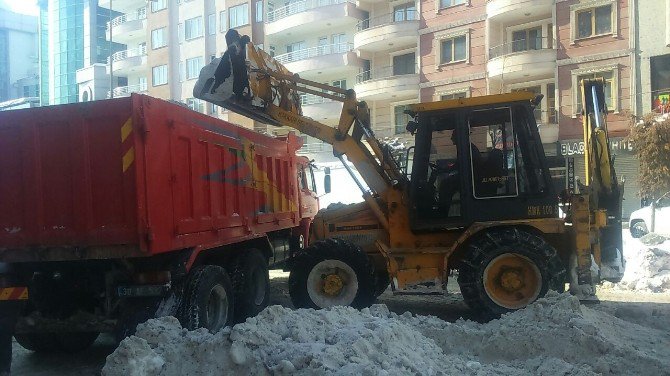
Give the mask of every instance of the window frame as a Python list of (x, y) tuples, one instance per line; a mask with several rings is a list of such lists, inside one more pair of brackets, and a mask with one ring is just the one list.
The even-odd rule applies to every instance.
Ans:
[(219, 31), (223, 33), (225, 33), (227, 30), (228, 21), (227, 16), (227, 10), (223, 10), (219, 12)]
[[(150, 0), (151, 5), (150, 6), (151, 12), (154, 13), (167, 9), (168, 5), (168, 0)], [(160, 8), (156, 8), (155, 9), (154, 4), (160, 4), (164, 5)]]
[[(152, 50), (163, 48), (168, 46), (168, 38), (165, 37), (167, 27), (161, 27), (156, 29), (152, 29), (151, 34), (151, 46)], [(154, 33), (160, 31), (161, 39), (162, 40), (163, 44), (156, 46), (154, 42), (155, 41), (154, 37)], [(157, 36), (160, 33), (156, 33)]]
[[(204, 36), (204, 23), (203, 16), (197, 16), (192, 18), (184, 20), (183, 27), (183, 36), (185, 41), (190, 41)], [(189, 35), (189, 29), (190, 31), (189, 24), (193, 26), (194, 19), (197, 26), (196, 31), (200, 31), (198, 35)]]
[[(169, 68), (167, 64), (161, 64), (163, 65), (153, 66), (152, 69), (152, 86), (155, 87), (166, 85), (168, 84), (169, 78)], [(156, 80), (157, 75), (156, 73), (156, 69), (160, 69), (164, 67), (165, 69), (165, 81), (163, 82), (157, 83)]]
[[(445, 38), (440, 38), (439, 43), (439, 54), (438, 65), (441, 66), (460, 63), (469, 61), (469, 39), (467, 34), (463, 34)], [(456, 54), (455, 41), (462, 38), (464, 39), (465, 47), (465, 55), (463, 59), (456, 60), (455, 52)], [(447, 62), (443, 61), (443, 55), (444, 43), (449, 42), (447, 41), (451, 41), (452, 60)]]
[[(406, 123), (402, 125), (402, 132), (397, 132), (398, 128), (396, 127), (398, 126), (395, 121), (395, 108), (402, 106), (408, 106), (416, 102), (411, 100), (402, 101), (394, 102), (390, 103), (390, 116), (391, 122), (390, 126), (393, 137), (397, 135), (399, 136), (408, 134), (406, 128)], [(405, 115), (408, 116), (410, 115)]]
[(441, 11), (439, 10), (451, 9), (460, 6), (470, 6), (471, 0), (462, 0), (462, 2), (458, 4), (453, 4), (454, 1), (459, 1), (457, 0), (450, 0), (452, 3), (452, 5), (444, 6), (443, 8), (442, 4), (442, 0), (436, 0), (435, 3), (435, 13), (439, 13)]
[[(246, 26), (250, 24), (250, 20), (249, 3), (243, 3), (228, 8), (228, 17), (229, 15), (228, 22), (229, 28), (232, 29), (241, 27)], [(233, 10), (237, 11), (239, 9), (245, 9), (246, 11), (245, 23), (240, 24), (236, 24), (232, 23), (234, 14), (233, 15)], [(237, 17), (237, 14), (234, 15)]]
[[(185, 67), (185, 80), (190, 80), (197, 79), (199, 75), (200, 71), (204, 65), (204, 60), (203, 56), (196, 56), (194, 57), (185, 59), (184, 65)], [(192, 73), (190, 67), (191, 69), (190, 64), (194, 62), (199, 62), (199, 69), (197, 69), (197, 71), (193, 77), (189, 74)]]
[(263, 0), (257, 0), (255, 3), (255, 22), (258, 23), (262, 23), (264, 20), (263, 8), (264, 8), (263, 4)]
[(217, 30), (216, 23), (216, 13), (212, 13), (208, 15), (207, 24), (207, 33), (209, 36), (214, 35), (216, 35)]
[(576, 69), (571, 71), (572, 90), (572, 108), (571, 112), (572, 118), (576, 118), (581, 113), (578, 107), (579, 85), (579, 76), (591, 74), (596, 74), (606, 72), (612, 72), (612, 81), (611, 88), (612, 92), (611, 101), (612, 101), (611, 106), (607, 108), (611, 113), (618, 114), (620, 110), (619, 97), (618, 92), (620, 84), (619, 79), (619, 64), (612, 64), (612, 65), (590, 68)]
[[(574, 45), (579, 41), (611, 35), (614, 38), (618, 38), (618, 1), (614, 0), (595, 0), (586, 3), (574, 4), (570, 6), (570, 45)], [(578, 30), (577, 13), (597, 8), (610, 5), (611, 5), (611, 32), (609, 33), (594, 35), (587, 37), (579, 37)]]

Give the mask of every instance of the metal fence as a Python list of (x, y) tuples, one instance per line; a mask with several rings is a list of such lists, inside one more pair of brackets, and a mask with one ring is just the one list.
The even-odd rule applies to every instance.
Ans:
[[(142, 56), (146, 56), (147, 54), (146, 45), (143, 45), (136, 48), (126, 50), (117, 52), (111, 55), (112, 62), (116, 62), (124, 60), (128, 58)], [(110, 59), (108, 58), (108, 64)]]
[(269, 12), (267, 15), (267, 22), (274, 22), (286, 17), (309, 10), (330, 5), (348, 3), (355, 5), (355, 1), (349, 0), (305, 0), (293, 2), (287, 5)]
[(398, 76), (406, 75), (417, 74), (418, 70), (418, 66), (414, 66), (413, 70), (408, 70), (401, 66), (387, 66), (389, 67), (374, 68), (370, 70), (359, 73), (356, 78), (358, 84), (362, 83), (366, 81), (387, 78)]
[(552, 38), (544, 37), (538, 37), (534, 38), (526, 38), (504, 43), (494, 47), (489, 48), (489, 59), (492, 59), (510, 54), (528, 51), (541, 50), (553, 49), (554, 44)]
[[(146, 19), (146, 7), (144, 7), (136, 10), (135, 12), (124, 14), (115, 18), (111, 22), (111, 26), (114, 28), (127, 22)], [(107, 22), (107, 31), (110, 27), (110, 22)]]
[(337, 44), (332, 44), (308, 48), (295, 51), (275, 56), (275, 59), (282, 64), (293, 62), (315, 57), (348, 52), (353, 51), (353, 43), (339, 43)]
[(381, 15), (369, 18), (359, 22), (357, 25), (357, 31), (361, 31), (367, 29), (391, 24), (419, 20), (419, 15), (418, 11), (412, 10), (406, 10), (401, 12), (397, 12)]
[[(148, 83), (141, 83), (139, 84), (131, 85), (114, 88), (112, 92), (114, 98), (125, 97), (133, 93), (147, 91), (148, 87)], [(108, 98), (111, 98), (110, 92), (108, 92)]]

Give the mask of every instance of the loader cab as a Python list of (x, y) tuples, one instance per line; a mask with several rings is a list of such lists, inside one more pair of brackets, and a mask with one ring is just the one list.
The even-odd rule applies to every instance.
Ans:
[(530, 101), (533, 96), (527, 93), (516, 93), (484, 97), (443, 101), (416, 106), (416, 122), (415, 147), (409, 191), (411, 202), (411, 222), (413, 230), (430, 230), (447, 228), (464, 227), (476, 222), (555, 217), (557, 213), (558, 199), (554, 192)]

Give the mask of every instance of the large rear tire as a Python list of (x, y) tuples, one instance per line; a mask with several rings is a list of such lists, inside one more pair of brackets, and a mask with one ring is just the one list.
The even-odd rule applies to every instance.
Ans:
[(328, 239), (316, 242), (295, 256), (291, 262), (291, 272), (289, 278), (289, 292), (293, 303), (296, 308), (312, 308), (317, 309), (335, 306), (351, 306), (358, 309), (367, 307), (376, 299), (374, 268), (369, 258), (360, 248), (353, 244), (340, 239)]
[(75, 353), (85, 350), (93, 344), (99, 335), (97, 332), (73, 332), (69, 333), (23, 333), (14, 335), (17, 342), (23, 347), (31, 351), (42, 353)]
[(182, 305), (179, 310), (179, 319), (183, 327), (192, 330), (199, 328), (205, 328), (214, 333), (225, 327), (234, 324), (234, 291), (229, 277), (225, 269), (219, 266), (211, 265), (203, 265), (192, 270), (186, 284)]
[(549, 289), (560, 291), (564, 289), (566, 271), (555, 249), (540, 237), (523, 230), (512, 228), (488, 230), (471, 241), (460, 262), (458, 281), (464, 300), (469, 307), (487, 317), (494, 318), (511, 311), (523, 308), (546, 294)]
[(254, 249), (242, 253), (235, 261), (235, 270), (232, 276), (232, 281), (235, 294), (235, 322), (243, 322), (246, 318), (255, 316), (268, 306), (269, 298), (269, 274), (267, 261), (260, 251)]

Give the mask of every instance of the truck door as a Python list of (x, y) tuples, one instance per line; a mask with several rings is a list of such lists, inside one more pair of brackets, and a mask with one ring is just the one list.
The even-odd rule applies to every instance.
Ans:
[(314, 217), (318, 211), (318, 201), (314, 176), (312, 166), (308, 164), (298, 164), (298, 184), (300, 195), (299, 193), (300, 216), (301, 218)]

